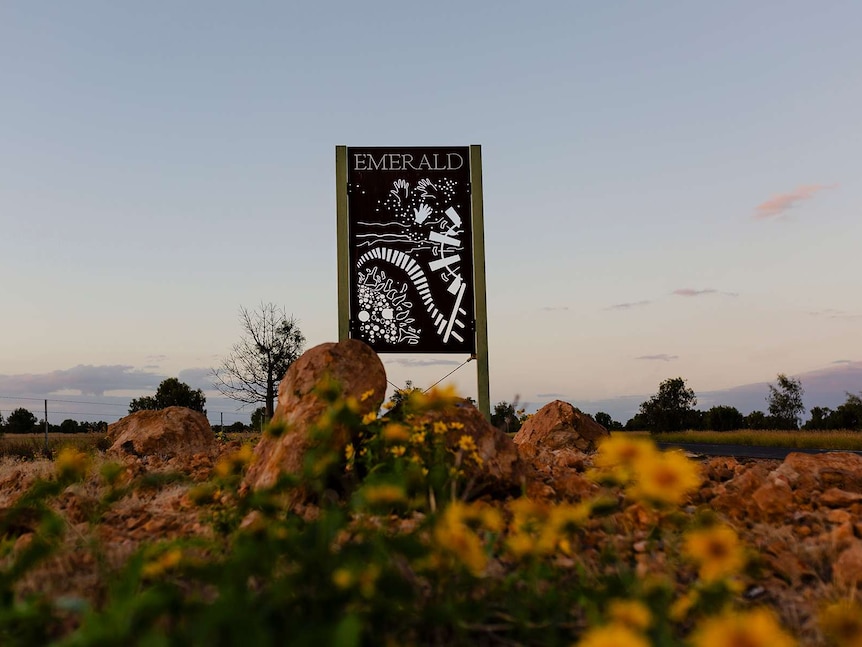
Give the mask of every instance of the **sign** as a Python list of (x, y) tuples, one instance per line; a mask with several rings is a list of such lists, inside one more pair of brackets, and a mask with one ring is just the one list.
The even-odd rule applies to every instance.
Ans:
[(347, 245), (349, 269), (349, 336), (362, 340), (378, 352), (424, 353), (476, 353), (476, 329), (471, 187), (470, 147), (370, 148), (347, 147), (346, 151), (347, 213)]

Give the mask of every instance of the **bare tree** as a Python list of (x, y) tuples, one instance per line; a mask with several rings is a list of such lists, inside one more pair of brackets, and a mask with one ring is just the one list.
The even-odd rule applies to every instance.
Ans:
[(225, 396), (249, 404), (264, 403), (266, 419), (272, 419), (277, 385), (289, 367), (300, 355), (306, 342), (293, 315), (288, 317), (284, 309), (269, 303), (261, 303), (256, 310), (250, 311), (244, 307), (240, 307), (240, 319), (244, 336), (233, 348), (231, 354), (223, 360), (220, 367), (211, 371), (214, 387)]

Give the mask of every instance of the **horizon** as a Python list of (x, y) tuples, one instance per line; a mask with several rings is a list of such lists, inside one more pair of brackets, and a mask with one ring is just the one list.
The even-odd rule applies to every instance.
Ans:
[[(82, 422), (113, 422), (127, 415), (131, 399), (145, 395), (152, 395), (161, 381), (171, 376), (137, 373), (135, 379), (146, 377), (156, 381), (151, 389), (133, 393), (126, 389), (95, 388), (101, 395), (87, 393), (68, 387), (39, 395), (28, 393), (10, 396), (5, 388), (9, 386), (0, 375), (0, 413), (5, 421), (11, 411), (20, 407), (30, 410), (40, 420), (44, 420), (44, 400), (49, 401), (48, 418), (50, 424), (57, 424), (68, 418)], [(788, 377), (799, 379), (802, 385), (805, 408), (803, 423), (814, 406), (835, 408), (844, 402), (847, 392), (856, 395), (862, 393), (862, 362), (841, 362), (840, 366)], [(564, 394), (542, 394), (548, 397), (540, 402), (525, 401), (516, 397), (491, 402), (492, 407), (501, 402), (509, 402), (524, 408), (527, 413), (533, 413), (552, 400), (560, 399), (569, 402), (582, 411), (594, 416), (601, 411), (609, 414), (616, 421), (624, 424), (637, 413), (640, 405), (656, 392), (640, 394), (627, 394), (601, 400), (577, 402), (567, 399)], [(697, 399), (694, 410), (706, 411), (714, 406), (733, 406), (746, 416), (754, 411), (767, 412), (766, 400), (769, 384), (774, 384), (775, 380), (739, 385), (717, 391), (695, 392)], [(220, 395), (198, 374), (196, 382), (194, 375), (187, 383), (191, 388), (205, 391), (207, 416), (213, 428), (224, 420), (225, 427), (237, 422), (248, 423), (252, 412), (262, 404), (243, 404)], [(386, 398), (391, 397), (394, 388), (390, 381)], [(127, 391), (129, 395), (106, 395), (117, 391)], [(83, 411), (101, 406), (101, 413)], [(96, 369), (109, 367), (74, 367)]]

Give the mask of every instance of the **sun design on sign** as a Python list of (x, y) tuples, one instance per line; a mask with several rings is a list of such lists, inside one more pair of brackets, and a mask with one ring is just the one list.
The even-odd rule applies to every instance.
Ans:
[(359, 311), (357, 315), (360, 331), (365, 339), (372, 343), (383, 342), (390, 344), (403, 343), (414, 345), (419, 342), (419, 331), (409, 325), (416, 321), (409, 315), (413, 304), (405, 298), (408, 287), (405, 283), (394, 284), (392, 279), (387, 277), (385, 271), (373, 266), (369, 271), (359, 274)]

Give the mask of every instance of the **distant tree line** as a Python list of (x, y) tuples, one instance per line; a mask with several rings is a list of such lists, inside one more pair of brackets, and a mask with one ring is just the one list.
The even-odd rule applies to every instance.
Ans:
[[(37, 419), (36, 415), (26, 408), (16, 408), (5, 419), (0, 413), (0, 433), (20, 434), (37, 433), (45, 433), (45, 419)], [(103, 433), (107, 431), (108, 423), (104, 421), (92, 422), (81, 422), (71, 419), (67, 419), (58, 424), (48, 423), (48, 432), (70, 434), (99, 432)]]
[(827, 407), (812, 407), (810, 419), (802, 426), (801, 422), (805, 409), (802, 400), (804, 391), (800, 380), (779, 373), (775, 384), (768, 384), (769, 391), (766, 397), (767, 411), (754, 411), (745, 415), (733, 406), (722, 405), (714, 406), (705, 411), (695, 409), (697, 396), (681, 377), (667, 379), (660, 384), (658, 392), (640, 405), (638, 413), (624, 424), (614, 420), (609, 414), (600, 411), (594, 416), (595, 420), (610, 430), (645, 430), (656, 433), (686, 430), (702, 430), (725, 431), (740, 429), (763, 430), (767, 429), (790, 430), (815, 430), (835, 429), (862, 430), (862, 397), (846, 392), (846, 401), (834, 410)]

